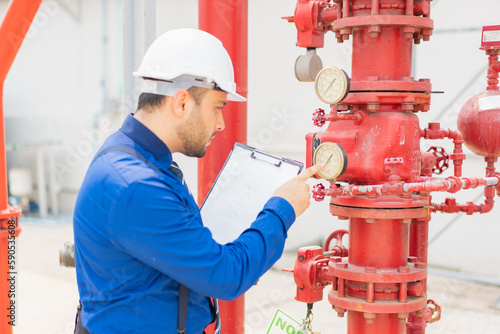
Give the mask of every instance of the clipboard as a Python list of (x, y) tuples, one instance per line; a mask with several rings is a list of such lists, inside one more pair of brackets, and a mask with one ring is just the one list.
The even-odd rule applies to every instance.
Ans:
[(238, 238), (244, 230), (248, 229), (255, 220), (257, 216), (277, 188), (301, 172), (303, 168), (303, 163), (274, 155), (240, 143), (235, 143), (224, 165), (201, 207), (201, 215), (204, 226), (210, 229), (215, 241), (222, 245), (232, 242)]

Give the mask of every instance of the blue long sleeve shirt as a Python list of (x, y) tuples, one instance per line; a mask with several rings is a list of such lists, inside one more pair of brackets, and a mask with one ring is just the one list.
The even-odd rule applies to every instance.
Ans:
[(159, 173), (138, 158), (121, 151), (112, 151), (96, 159), (88, 169), (77, 199), (74, 216), (75, 259), (78, 287), (82, 305), (82, 323), (90, 333), (106, 334), (119, 333), (176, 333), (177, 325), (178, 287), (180, 282), (190, 289), (188, 309), (187, 334), (200, 334), (212, 320), (208, 297), (232, 300), (250, 288), (281, 256), (288, 230), (296, 218), (293, 208), (284, 198), (273, 197), (266, 204), (252, 225), (234, 242), (222, 246), (214, 241), (210, 231), (204, 227), (197, 204), (187, 189), (168, 169), (172, 162), (171, 152), (158, 137), (129, 114), (119, 130), (108, 138), (101, 149), (115, 145), (131, 146), (164, 173)]

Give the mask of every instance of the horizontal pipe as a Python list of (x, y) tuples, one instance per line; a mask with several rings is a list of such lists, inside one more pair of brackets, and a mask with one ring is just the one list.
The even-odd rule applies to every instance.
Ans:
[(478, 212), (482, 214), (490, 212), (494, 206), (494, 197), (495, 191), (493, 187), (485, 187), (484, 192), (485, 199), (483, 204), (475, 204), (472, 202), (468, 202), (465, 204), (457, 204), (455, 200), (451, 198), (447, 199), (443, 203), (439, 204), (431, 204), (430, 208), (431, 212), (454, 213), (465, 212), (468, 216)]
[(411, 192), (433, 192), (437, 191), (442, 192), (456, 192), (461, 189), (474, 189), (480, 186), (495, 186), (500, 184), (500, 174), (492, 177), (483, 178), (469, 177), (457, 178), (459, 177), (450, 177), (446, 179), (428, 178), (426, 181), (409, 183), (401, 182), (394, 184), (387, 183), (380, 185), (349, 185), (338, 188), (334, 183), (329, 189), (325, 190), (325, 195), (334, 197), (339, 196), (375, 195), (406, 195)]
[(490, 186), (497, 185), (500, 181), (500, 177), (477, 178), (473, 177), (464, 177), (462, 178), (449, 178), (442, 180), (433, 179), (423, 182), (409, 183), (405, 183), (401, 186), (404, 192), (423, 192), (421, 191), (430, 192), (434, 191), (449, 192), (456, 192), (457, 188), (460, 189), (474, 189), (480, 186)]
[(461, 133), (455, 129), (442, 129), (439, 127), (439, 123), (429, 123), (429, 127), (421, 130), (421, 137), (425, 139), (442, 139), (447, 138), (451, 139), (455, 141), (459, 141), (463, 142), (463, 137)]
[(332, 23), (336, 20), (338, 19), (338, 7), (336, 4), (331, 7), (327, 8), (326, 8), (323, 10), (320, 22), (324, 22), (322, 23), (326, 26)]

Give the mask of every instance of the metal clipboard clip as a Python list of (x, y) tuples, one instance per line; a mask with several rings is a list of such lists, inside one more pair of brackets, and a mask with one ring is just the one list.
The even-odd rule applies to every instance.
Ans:
[(251, 158), (269, 163), (277, 167), (281, 166), (284, 160), (285, 159), (270, 154), (265, 152), (259, 151), (255, 149), (256, 150), (253, 150), (251, 154)]

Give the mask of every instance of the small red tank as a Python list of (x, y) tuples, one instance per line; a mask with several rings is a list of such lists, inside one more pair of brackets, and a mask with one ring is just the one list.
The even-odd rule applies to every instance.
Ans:
[(469, 99), (462, 108), (458, 117), (458, 130), (462, 133), (465, 144), (471, 151), (478, 155), (486, 157), (500, 157), (500, 91), (496, 90), (489, 90), (478, 94)]

